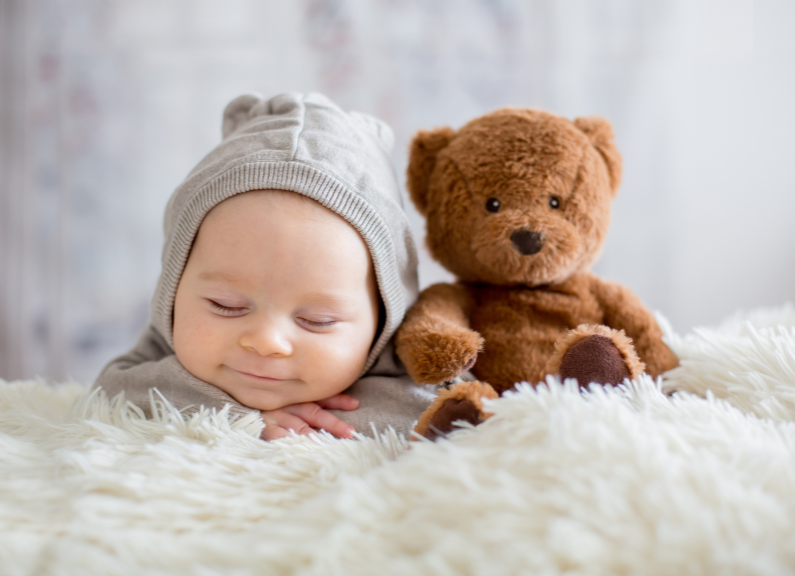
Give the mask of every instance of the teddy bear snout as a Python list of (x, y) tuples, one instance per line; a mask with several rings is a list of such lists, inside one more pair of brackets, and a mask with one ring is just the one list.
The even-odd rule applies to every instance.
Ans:
[(525, 228), (517, 229), (511, 234), (510, 238), (515, 248), (523, 255), (532, 255), (538, 253), (541, 249), (543, 245), (543, 239), (540, 233), (529, 230)]

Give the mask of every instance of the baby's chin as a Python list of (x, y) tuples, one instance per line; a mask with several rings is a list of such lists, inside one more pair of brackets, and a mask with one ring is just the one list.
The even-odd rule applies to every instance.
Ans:
[(264, 411), (278, 410), (292, 404), (300, 403), (305, 401), (277, 391), (252, 388), (234, 391), (230, 395), (241, 404), (247, 407)]
[[(278, 390), (248, 387), (242, 389), (234, 390), (230, 395), (241, 404), (250, 408), (257, 409), (263, 411), (269, 411), (281, 409), (291, 405), (318, 401), (323, 400), (337, 393), (333, 392), (325, 393), (322, 397), (318, 397), (306, 394), (302, 394), (299, 392), (309, 392), (299, 384), (294, 384), (293, 387), (285, 386), (285, 390)], [(342, 389), (347, 389), (347, 385)]]
[(355, 376), (347, 375), (334, 381), (325, 380), (317, 381), (312, 380), (308, 381), (301, 379), (264, 382), (258, 382), (235, 373), (230, 368), (219, 374), (215, 374), (216, 378), (205, 380), (224, 391), (241, 404), (249, 408), (265, 411), (278, 410), (294, 404), (317, 402), (343, 392), (356, 380)]

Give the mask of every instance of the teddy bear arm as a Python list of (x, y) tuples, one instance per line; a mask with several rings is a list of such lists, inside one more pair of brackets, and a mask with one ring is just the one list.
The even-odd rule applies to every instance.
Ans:
[(470, 328), (468, 316), (474, 306), (474, 300), (462, 285), (436, 284), (425, 289), (407, 315), (396, 336), (396, 351), (414, 381), (421, 384), (438, 383), (448, 381), (471, 368), (478, 354), (483, 349), (483, 338)]
[(455, 284), (439, 283), (430, 286), (422, 291), (416, 303), (407, 314), (407, 321), (415, 317), (432, 318), (441, 322), (448, 323), (464, 328), (470, 328), (469, 318), (475, 306), (474, 298), (462, 284)]
[(678, 358), (662, 340), (662, 331), (651, 312), (645, 307), (640, 298), (627, 288), (618, 284), (608, 283), (594, 278), (595, 282), (594, 291), (604, 311), (605, 325), (615, 329), (622, 330), (631, 338), (640, 358), (646, 365), (646, 369), (649, 374), (655, 377), (675, 367), (679, 364)]

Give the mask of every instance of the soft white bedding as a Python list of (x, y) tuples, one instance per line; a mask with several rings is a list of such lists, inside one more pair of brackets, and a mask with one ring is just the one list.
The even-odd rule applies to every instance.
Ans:
[(795, 310), (790, 307), (737, 317), (719, 327), (669, 338), (683, 365), (668, 375), (665, 386), (699, 393), (667, 396), (647, 377), (619, 389), (595, 388), (587, 395), (551, 379), (537, 390), (527, 386), (493, 403), (494, 417), (478, 428), (457, 430), (448, 441), (408, 443), (393, 434), (348, 442), (319, 435), (266, 443), (257, 438), (261, 424), (251, 420), (229, 423), (224, 414), (200, 414), (187, 421), (166, 406), (156, 421), (144, 421), (134, 409), (87, 393), (86, 387), (70, 383), (53, 387), (37, 382), (0, 383), (0, 574), (319, 574), (361, 575), (480, 574), (795, 574)]

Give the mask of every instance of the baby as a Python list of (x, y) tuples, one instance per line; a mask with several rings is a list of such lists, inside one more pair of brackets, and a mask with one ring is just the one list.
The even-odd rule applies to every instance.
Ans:
[(284, 94), (266, 101), (257, 96), (240, 96), (225, 108), (222, 141), (193, 171), (171, 197), (166, 211), (163, 268), (152, 304), (151, 322), (133, 350), (109, 363), (95, 383), (113, 397), (120, 392), (151, 416), (150, 391), (156, 388), (171, 404), (187, 412), (227, 405), (236, 413), (260, 412), (265, 425), (265, 440), (322, 428), (339, 437), (350, 437), (354, 431), (370, 434), (389, 425), (406, 434), (433, 397), (412, 385), (394, 354), (391, 338), (417, 293), (415, 250), (389, 156), (393, 137), (387, 126), (368, 115), (344, 112), (320, 94)]

